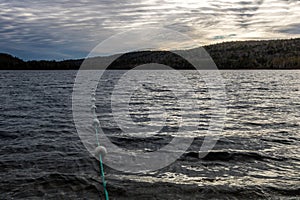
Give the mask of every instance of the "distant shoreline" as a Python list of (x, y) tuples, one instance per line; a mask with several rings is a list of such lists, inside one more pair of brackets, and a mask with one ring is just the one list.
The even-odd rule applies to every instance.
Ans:
[[(204, 48), (212, 58), (219, 70), (296, 70), (300, 69), (300, 38), (296, 39), (280, 40), (245, 41), (228, 42), (204, 46)], [(140, 65), (150, 63), (158, 63), (166, 65), (178, 70), (194, 70), (195, 68), (188, 62), (173, 52), (161, 51), (143, 51), (139, 52), (134, 52), (123, 54), (107, 67), (111, 70), (128, 70)], [(44, 60), (36, 61), (23, 61), (23, 60), (8, 54), (0, 53), (0, 70), (78, 70), (85, 59), (78, 59), (59, 61), (48, 61)], [(110, 57), (96, 57), (94, 58), (90, 58), (90, 67), (87, 69), (102, 69), (98, 67)], [(197, 49), (186, 50), (187, 53), (196, 51)]]

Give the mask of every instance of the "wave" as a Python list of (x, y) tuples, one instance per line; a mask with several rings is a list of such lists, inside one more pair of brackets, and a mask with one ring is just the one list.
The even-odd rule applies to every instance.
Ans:
[(187, 160), (194, 159), (200, 159), (206, 161), (240, 161), (259, 160), (268, 160), (283, 161), (287, 159), (283, 157), (274, 157), (257, 152), (249, 151), (212, 151), (208, 153), (205, 157), (201, 158), (198, 158), (206, 152), (198, 152), (192, 151), (184, 154), (182, 159), (189, 159)]

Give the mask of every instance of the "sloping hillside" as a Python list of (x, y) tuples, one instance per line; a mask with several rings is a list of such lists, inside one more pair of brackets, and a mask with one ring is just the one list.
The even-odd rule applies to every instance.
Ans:
[[(213, 59), (219, 69), (300, 69), (300, 39), (292, 39), (288, 40), (251, 41), (245, 41), (229, 42), (211, 45), (204, 47)], [(133, 52), (122, 55), (109, 66), (110, 69), (130, 69), (135, 66), (151, 62), (158, 62), (172, 67), (176, 69), (194, 69), (188, 62), (172, 52), (160, 51), (143, 51), (141, 52)], [(29, 61), (25, 62), (20, 59), (7, 54), (0, 54), (0, 69), (5, 70), (24, 70), (28, 69), (45, 70), (61, 70), (78, 69), (83, 61), (83, 59), (60, 61)], [(100, 63), (105, 61), (105, 57), (98, 57), (90, 59), (92, 68), (97, 69)], [(187, 51), (195, 51), (195, 49)]]

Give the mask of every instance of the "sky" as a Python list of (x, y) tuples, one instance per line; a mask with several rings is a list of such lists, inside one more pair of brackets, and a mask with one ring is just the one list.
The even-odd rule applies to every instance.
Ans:
[[(75, 58), (82, 58), (88, 55), (90, 51), (102, 41), (116, 34), (136, 28), (159, 27), (168, 28), (186, 35), (192, 38), (198, 46), (229, 41), (295, 38), (300, 37), (300, 0), (142, 0), (51, 0), (0, 0), (0, 52), (8, 53), (26, 60), (42, 59), (51, 60), (61, 60)], [(176, 44), (171, 44), (177, 49)]]

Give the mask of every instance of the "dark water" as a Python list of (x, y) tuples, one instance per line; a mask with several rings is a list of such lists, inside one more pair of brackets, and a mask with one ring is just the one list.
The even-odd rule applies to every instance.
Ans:
[[(174, 163), (155, 172), (134, 174), (117, 171), (105, 166), (108, 189), (111, 199), (273, 199), (300, 199), (300, 193), (300, 75), (300, 71), (221, 71), (226, 84), (227, 112), (224, 130), (214, 149), (205, 158), (199, 159), (197, 153), (204, 137), (202, 134), (186, 133), (186, 137), (195, 137), (193, 145)], [(0, 199), (103, 199), (103, 193), (98, 162), (84, 147), (76, 131), (72, 115), (72, 92), (76, 71), (1, 71), (0, 76), (1, 97), (0, 116)], [(173, 104), (175, 100), (154, 85), (148, 85), (146, 89), (159, 94), (170, 113), (169, 123), (161, 133), (154, 138), (136, 138), (122, 133), (111, 120), (109, 113), (109, 107), (103, 99), (103, 91), (97, 91), (98, 116), (106, 132), (114, 143), (121, 147), (134, 150), (151, 151), (167, 144), (174, 131), (173, 118), (177, 114)], [(198, 125), (200, 131), (206, 129), (210, 110), (205, 110), (207, 98), (202, 84), (197, 85), (198, 76), (191, 71), (184, 74), (194, 82), (203, 106), (201, 113), (203, 119)], [(146, 105), (149, 98), (141, 91), (137, 91), (136, 98), (145, 105), (139, 106), (135, 117), (143, 119), (149, 110)], [(118, 72), (113, 72), (109, 75), (112, 82)], [(133, 101), (133, 108), (139, 104)]]

